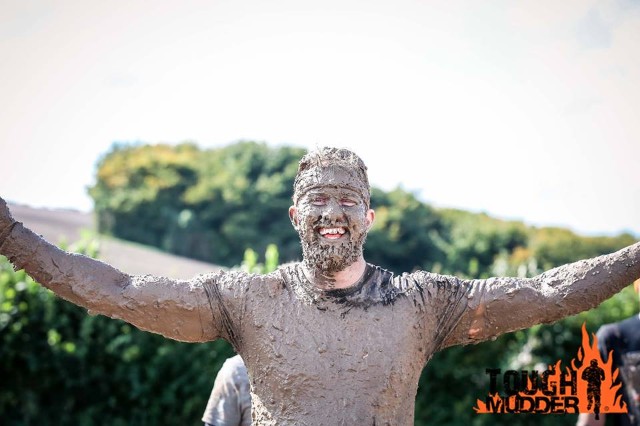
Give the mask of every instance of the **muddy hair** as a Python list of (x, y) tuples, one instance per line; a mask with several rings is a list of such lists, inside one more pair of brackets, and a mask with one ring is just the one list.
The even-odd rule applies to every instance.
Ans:
[(293, 198), (294, 204), (309, 188), (309, 176), (314, 174), (315, 171), (332, 166), (338, 166), (350, 171), (357, 180), (357, 186), (355, 189), (363, 198), (368, 207), (370, 203), (370, 188), (366, 166), (362, 159), (352, 151), (343, 148), (327, 147), (324, 147), (307, 152), (300, 160), (293, 187)]

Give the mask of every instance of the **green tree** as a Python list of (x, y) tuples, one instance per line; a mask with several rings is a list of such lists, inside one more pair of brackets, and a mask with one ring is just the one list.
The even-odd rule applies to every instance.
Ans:
[(371, 262), (395, 271), (411, 271), (417, 269), (433, 270), (436, 265), (441, 265), (446, 262), (445, 254), (438, 246), (439, 235), (443, 230), (443, 226), (440, 216), (429, 206), (419, 201), (416, 196), (399, 188), (387, 193), (373, 187), (372, 191), (371, 204), (376, 212), (376, 219), (373, 227), (367, 238), (367, 243), (365, 247), (365, 257)]
[(622, 247), (633, 243), (637, 240), (630, 234), (624, 234), (614, 237), (588, 237), (580, 236), (567, 229), (561, 228), (546, 227), (538, 229), (532, 228), (532, 240), (530, 246), (533, 255), (538, 261), (542, 269), (546, 270), (559, 265), (581, 259), (587, 258), (614, 251)]
[(290, 196), (298, 161), (304, 150), (289, 147), (271, 148), (264, 144), (252, 142), (240, 142), (220, 149), (201, 150), (192, 144), (182, 144), (175, 147), (164, 145), (117, 145), (99, 161), (96, 183), (89, 191), (94, 200), (100, 231), (125, 239), (155, 246), (170, 252), (229, 266), (240, 262), (246, 249), (251, 247), (263, 252), (272, 241), (280, 248), (283, 258), (290, 260), (300, 258), (298, 238), (289, 222), (286, 212), (291, 202)]
[(499, 255), (510, 254), (519, 248), (526, 247), (529, 239), (528, 232), (524, 224), (514, 221), (505, 221), (493, 218), (485, 214), (476, 214), (459, 210), (445, 209), (440, 211), (444, 225), (445, 231), (439, 241), (440, 248), (446, 253), (446, 261), (444, 269), (447, 273), (455, 274), (473, 278), (485, 278), (491, 276), (492, 266)]

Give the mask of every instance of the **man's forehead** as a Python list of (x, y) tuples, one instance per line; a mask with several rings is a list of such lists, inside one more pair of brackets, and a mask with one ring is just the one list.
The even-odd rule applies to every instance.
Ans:
[(368, 182), (365, 175), (361, 174), (359, 169), (351, 165), (339, 164), (331, 164), (327, 166), (317, 166), (306, 169), (298, 174), (294, 186), (294, 202), (313, 189), (322, 188), (341, 188), (345, 190), (353, 191), (356, 195), (362, 198), (365, 204), (369, 205), (369, 191)]

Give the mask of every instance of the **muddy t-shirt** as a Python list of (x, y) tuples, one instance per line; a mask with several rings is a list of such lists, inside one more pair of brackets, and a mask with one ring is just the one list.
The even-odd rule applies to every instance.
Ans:
[(209, 277), (203, 284), (209, 298), (215, 328), (212, 333), (226, 338), (244, 359), (251, 378), (254, 423), (259, 425), (368, 424), (413, 425), (414, 402), (421, 371), (434, 352), (450, 345), (475, 342), (533, 323), (532, 311), (536, 310), (537, 322), (546, 318), (539, 308), (527, 308), (540, 295), (518, 280), (505, 278), (467, 282), (450, 276), (419, 272), (397, 276), (377, 266), (368, 265), (360, 281), (346, 289), (323, 291), (312, 285), (306, 277), (299, 263), (286, 265), (270, 275), (251, 275), (240, 272), (228, 272)]

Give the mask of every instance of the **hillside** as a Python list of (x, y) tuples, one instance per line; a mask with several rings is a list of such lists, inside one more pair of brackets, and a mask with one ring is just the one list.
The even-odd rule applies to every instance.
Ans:
[[(112, 265), (126, 273), (134, 275), (143, 274), (149, 274), (184, 279), (190, 278), (196, 275), (221, 269), (222, 267), (208, 263), (168, 254), (149, 247), (100, 235), (96, 235), (100, 245), (99, 251), (101, 260)], [(62, 242), (71, 243), (79, 240), (84, 230), (93, 232), (95, 228), (92, 214), (69, 210), (53, 210), (37, 208), (22, 205), (10, 204), (10, 208), (14, 218), (52, 243), (58, 244)]]

